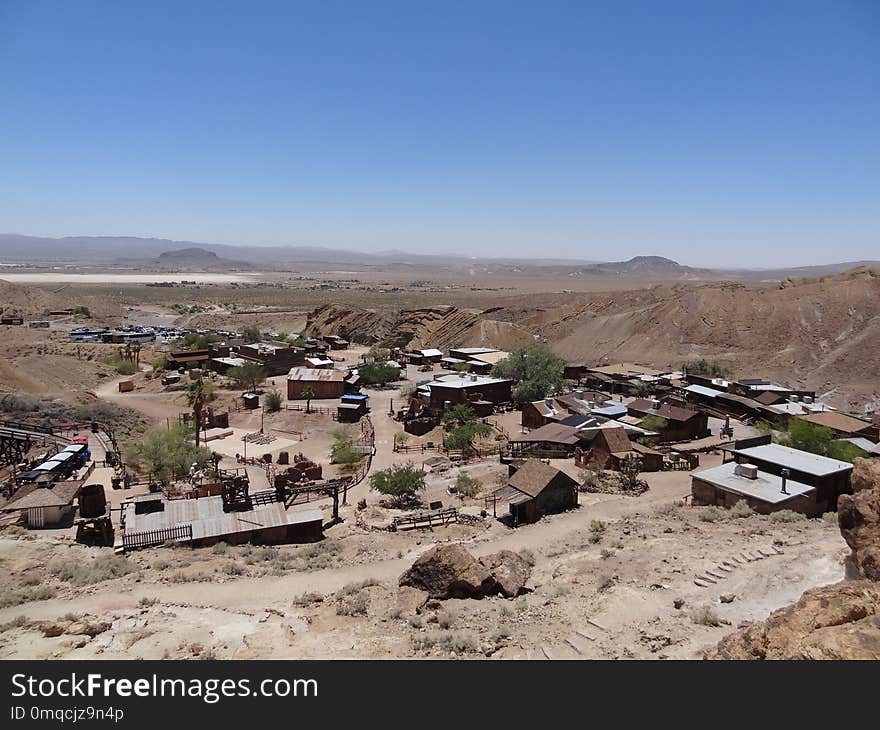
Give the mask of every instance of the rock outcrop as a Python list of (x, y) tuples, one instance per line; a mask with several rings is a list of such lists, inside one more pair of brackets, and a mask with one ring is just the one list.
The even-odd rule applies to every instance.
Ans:
[(880, 584), (866, 579), (825, 586), (807, 591), (795, 604), (775, 611), (764, 621), (753, 624), (728, 636), (704, 656), (709, 659), (880, 659)]
[(531, 566), (517, 554), (506, 550), (486, 557), (480, 560), (459, 545), (441, 545), (430, 549), (416, 560), (410, 568), (401, 575), (398, 585), (424, 591), (432, 599), (461, 598), (479, 598), (500, 593), (509, 598), (521, 593), (531, 573)]
[(871, 580), (880, 581), (880, 468), (870, 459), (856, 459), (852, 480), (854, 491), (853, 495), (842, 495), (838, 502), (838, 518), (842, 536), (852, 551), (848, 559), (848, 568), (860, 576)]
[(849, 572), (857, 574), (860, 578), (806, 591), (796, 604), (774, 611), (768, 619), (742, 628), (724, 639), (704, 656), (710, 659), (880, 659), (880, 471), (870, 459), (856, 459), (853, 480), (854, 494), (841, 496), (838, 503), (838, 518), (841, 532), (852, 552), (848, 559)]
[(517, 596), (522, 592), (531, 574), (531, 566), (526, 560), (516, 553), (509, 550), (504, 550), (481, 558), (480, 562), (490, 571), (496, 582), (498, 591), (504, 596), (510, 598)]

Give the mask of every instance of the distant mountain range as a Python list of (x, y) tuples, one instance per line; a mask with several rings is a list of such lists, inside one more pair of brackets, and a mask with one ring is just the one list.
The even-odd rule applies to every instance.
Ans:
[(880, 266), (880, 261), (862, 261), (777, 269), (711, 269), (691, 267), (660, 256), (637, 256), (626, 261), (612, 262), (577, 261), (566, 259), (475, 258), (452, 254), (415, 254), (394, 250), (369, 253), (310, 246), (248, 246), (197, 243), (164, 239), (121, 236), (76, 236), (57, 238), (39, 237), (16, 234), (0, 234), (0, 263), (40, 265), (88, 265), (106, 267), (126, 267), (168, 270), (260, 270), (270, 266), (276, 271), (279, 266), (305, 264), (357, 265), (366, 267), (431, 265), (456, 267), (480, 265), (496, 267), (508, 266), (521, 273), (531, 268), (550, 270), (568, 276), (587, 277), (623, 276), (633, 278), (673, 280), (716, 280), (721, 278), (763, 280), (830, 275), (858, 267)]

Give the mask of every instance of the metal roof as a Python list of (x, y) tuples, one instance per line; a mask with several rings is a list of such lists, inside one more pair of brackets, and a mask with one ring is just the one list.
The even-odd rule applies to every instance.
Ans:
[(343, 382), (345, 375), (344, 371), (333, 369), (320, 369), (295, 367), (290, 370), (288, 376), (288, 380), (313, 382), (317, 381), (336, 382)]
[(853, 465), (850, 463), (814, 454), (800, 450), (777, 444), (767, 444), (734, 451), (735, 455), (764, 461), (815, 476), (823, 476), (853, 469)]
[(476, 376), (464, 374), (463, 377), (454, 374), (452, 375), (439, 376), (432, 381), (427, 385), (431, 386), (455, 388), (476, 387), (498, 384), (509, 383), (513, 382), (508, 379), (502, 379), (480, 376)]
[(830, 412), (829, 411), (800, 416), (800, 419), (814, 424), (830, 428), (842, 433), (853, 434), (859, 433), (866, 429), (870, 429), (872, 425), (871, 423), (849, 415), (837, 412)]
[(694, 473), (693, 478), (707, 482), (726, 491), (761, 500), (770, 504), (780, 504), (798, 496), (804, 495), (816, 491), (813, 487), (791, 479), (786, 480), (786, 489), (788, 494), (782, 493), (782, 477), (759, 470), (756, 480), (734, 473), (737, 465), (734, 461), (725, 464)]
[(288, 525), (323, 520), (323, 516), (319, 508), (288, 513), (282, 503), (277, 502), (255, 505), (253, 509), (244, 511), (224, 512), (222, 497), (218, 495), (193, 499), (164, 500), (164, 510), (136, 515), (133, 501), (123, 505), (126, 532), (132, 533), (172, 528), (182, 524), (192, 524), (192, 540), (215, 537)]
[(697, 385), (690, 385), (684, 388), (685, 391), (709, 397), (714, 398), (722, 394), (722, 392), (708, 387)]

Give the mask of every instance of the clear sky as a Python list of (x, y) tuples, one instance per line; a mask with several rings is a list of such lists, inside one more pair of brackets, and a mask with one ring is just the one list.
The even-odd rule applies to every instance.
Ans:
[(353, 249), (616, 260), (639, 254), (662, 254), (693, 265), (758, 266), (880, 258), (880, 1), (872, 0), (577, 2), (308, 2), (117, 2), (0, 0), (0, 231), (40, 235), (141, 235), (207, 242), (314, 245)]

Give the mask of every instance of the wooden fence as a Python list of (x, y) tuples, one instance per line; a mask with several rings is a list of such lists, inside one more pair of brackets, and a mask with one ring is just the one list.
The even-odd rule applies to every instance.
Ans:
[(192, 540), (192, 525), (188, 523), (169, 528), (150, 531), (127, 533), (123, 533), (123, 550), (130, 550), (158, 545), (161, 545), (168, 541), (179, 542)]
[(422, 528), (426, 527), (430, 529), (436, 526), (444, 526), (452, 522), (458, 522), (458, 511), (456, 507), (446, 508), (446, 509), (400, 516), (394, 517), (391, 524), (392, 530), (405, 529)]

